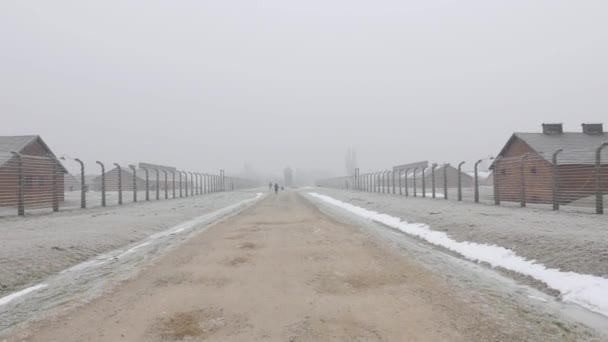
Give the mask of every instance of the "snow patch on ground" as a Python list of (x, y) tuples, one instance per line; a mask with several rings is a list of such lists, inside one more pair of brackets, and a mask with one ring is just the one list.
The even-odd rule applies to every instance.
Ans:
[(38, 290), (44, 288), (48, 286), (47, 284), (39, 284), (22, 290), (11, 294), (7, 296), (0, 298), (0, 306), (1, 306), (5, 305), (14, 300), (27, 294)]
[(337, 200), (331, 197), (312, 192), (310, 195), (323, 201), (341, 208), (361, 217), (375, 221), (399, 230), (407, 234), (415, 236), (425, 240), (430, 243), (449, 249), (472, 261), (489, 263), (492, 267), (501, 267), (533, 278), (543, 282), (549, 287), (558, 291), (562, 294), (562, 301), (577, 304), (595, 312), (608, 316), (608, 279), (596, 276), (571, 272), (564, 272), (557, 269), (550, 269), (543, 265), (519, 256), (513, 251), (500, 246), (474, 243), (466, 241), (458, 242), (449, 237), (446, 233), (432, 230), (427, 225), (418, 223), (409, 223), (399, 218), (358, 207), (348, 203)]
[[(99, 266), (106, 263), (112, 259), (120, 259), (142, 248), (151, 244), (154, 240), (183, 232), (193, 228), (198, 225), (202, 224), (216, 217), (220, 217), (232, 212), (249, 203), (256, 201), (265, 194), (258, 192), (254, 198), (246, 199), (218, 210), (199, 216), (193, 219), (176, 225), (164, 231), (151, 236), (144, 242), (130, 248), (116, 256), (116, 251), (104, 254), (61, 271), (60, 274), (79, 272), (92, 267)], [(24, 296), (32, 292), (48, 287), (47, 283), (41, 283), (10, 294), (4, 297), (0, 298), (0, 306), (5, 305), (20, 297)]]

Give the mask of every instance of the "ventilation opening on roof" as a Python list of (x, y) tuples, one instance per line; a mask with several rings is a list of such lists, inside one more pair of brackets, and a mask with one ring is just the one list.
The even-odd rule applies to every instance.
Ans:
[(543, 130), (543, 134), (551, 135), (556, 134), (562, 134), (563, 132), (563, 127), (561, 123), (555, 123), (547, 124), (543, 123), (542, 126)]
[(582, 125), (582, 129), (583, 133), (588, 134), (603, 134), (603, 124), (599, 123), (600, 124), (595, 124), (583, 123)]

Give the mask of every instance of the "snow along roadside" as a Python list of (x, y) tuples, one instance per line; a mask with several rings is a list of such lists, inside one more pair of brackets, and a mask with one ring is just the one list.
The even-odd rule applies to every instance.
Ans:
[[(164, 231), (152, 235), (147, 238), (145, 242), (139, 244), (124, 251), (120, 249), (100, 255), (90, 260), (88, 260), (59, 272), (59, 274), (64, 274), (68, 273), (79, 272), (92, 267), (96, 267), (112, 261), (121, 259), (126, 256), (145, 246), (149, 245), (158, 239), (181, 233), (191, 229), (198, 225), (206, 223), (214, 218), (221, 217), (230, 213), (247, 204), (255, 201), (261, 198), (265, 194), (261, 193), (257, 193), (255, 197), (243, 200), (212, 212), (207, 213), (176, 225)], [(49, 287), (48, 283), (40, 283), (0, 298), (0, 307), (6, 305), (19, 298), (31, 293)]]
[(537, 280), (544, 282), (547, 286), (560, 292), (564, 302), (574, 303), (608, 317), (608, 279), (591, 275), (572, 272), (564, 272), (557, 269), (549, 269), (545, 266), (517, 255), (514, 251), (500, 246), (474, 243), (466, 241), (460, 242), (454, 240), (445, 233), (431, 230), (428, 225), (419, 223), (409, 223), (399, 218), (369, 210), (317, 193), (309, 192), (310, 195), (325, 202), (341, 208), (358, 216), (380, 223), (425, 240), (430, 243), (452, 250), (467, 259), (477, 262), (485, 262), (494, 267), (499, 267), (532, 277)]

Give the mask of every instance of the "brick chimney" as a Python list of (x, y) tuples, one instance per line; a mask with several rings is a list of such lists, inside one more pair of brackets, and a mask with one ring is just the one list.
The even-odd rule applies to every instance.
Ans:
[(603, 134), (603, 124), (599, 123), (593, 123), (595, 124), (587, 123), (583, 123), (582, 126), (582, 132), (586, 134), (593, 135), (599, 135)]
[(552, 123), (546, 124), (548, 123), (543, 123), (542, 126), (543, 130), (543, 134), (549, 135), (553, 135), (562, 134), (563, 132), (563, 125), (560, 123)]

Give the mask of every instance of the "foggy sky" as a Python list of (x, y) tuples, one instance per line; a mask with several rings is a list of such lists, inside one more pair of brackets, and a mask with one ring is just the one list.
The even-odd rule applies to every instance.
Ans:
[(80, 157), (87, 161), (161, 163), (192, 170), (213, 171), (224, 167), (229, 175), (243, 170), (246, 162), (259, 172), (279, 173), (287, 164), (297, 169), (325, 170), (334, 175), (344, 175), (344, 158), (348, 147), (355, 147), (362, 171), (422, 160), (444, 162), (471, 161), (497, 153), (513, 131), (539, 131), (541, 122), (564, 122), (566, 130), (578, 131), (582, 122), (608, 122), (608, 2), (551, 0), (475, 1), (356, 1), (352, 0), (266, 1), (27, 1), (0, 1), (0, 135), (40, 134), (56, 154)]

